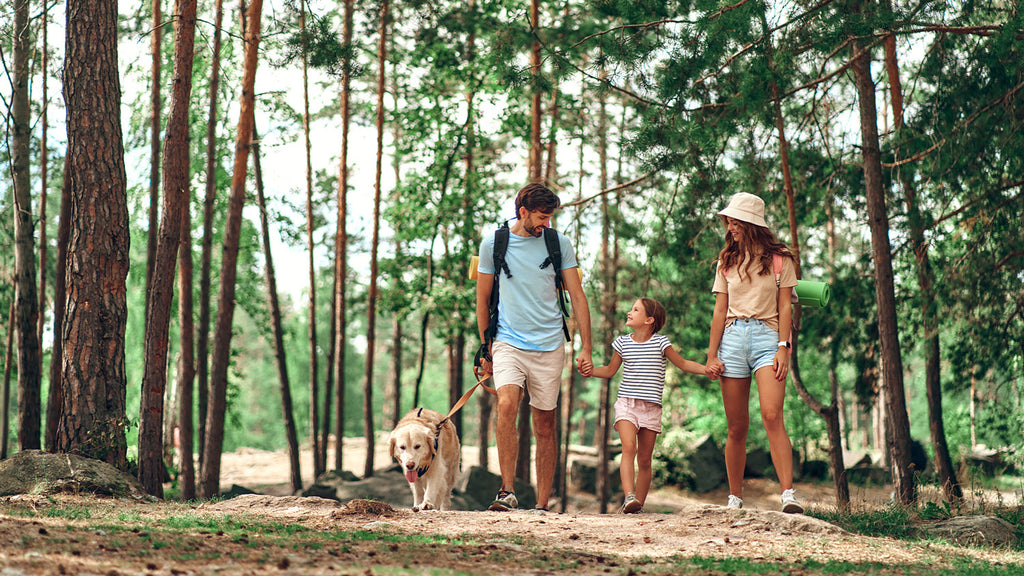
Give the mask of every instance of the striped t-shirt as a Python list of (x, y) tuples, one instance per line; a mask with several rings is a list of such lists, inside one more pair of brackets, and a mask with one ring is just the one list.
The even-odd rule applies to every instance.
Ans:
[(623, 369), (623, 377), (619, 387), (618, 397), (640, 399), (661, 404), (665, 378), (666, 366), (665, 349), (671, 345), (669, 340), (663, 335), (656, 333), (644, 343), (637, 342), (629, 335), (620, 336), (613, 341), (612, 348), (622, 357)]

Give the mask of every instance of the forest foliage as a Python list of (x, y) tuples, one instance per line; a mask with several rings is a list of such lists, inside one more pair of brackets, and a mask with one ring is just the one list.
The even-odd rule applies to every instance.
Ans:
[[(284, 325), (299, 438), (309, 438), (308, 335), (300, 66), (304, 52), (309, 60), (318, 335), (329, 334), (340, 140), (339, 81), (344, 57), (352, 58), (348, 291), (345, 433), (362, 436), (362, 359), (369, 345), (377, 349), (373, 375), (376, 428), (389, 430), (395, 393), (402, 413), (418, 403), (441, 411), (449, 404), (449, 355), (460, 338), (475, 350), (474, 287), (466, 275), (481, 238), (512, 215), (512, 194), (527, 181), (532, 92), (542, 93), (545, 176), (565, 204), (554, 225), (574, 240), (594, 316), (595, 362), (602, 362), (606, 344), (623, 331), (626, 307), (640, 295), (659, 299), (669, 312), (665, 333), (683, 357), (704, 362), (714, 299), (709, 286), (724, 232), (716, 213), (736, 191), (760, 194), (777, 237), (789, 242), (790, 226), (777, 131), (777, 109), (785, 120), (803, 277), (831, 282), (834, 300), (824, 309), (804, 309), (800, 328), (801, 378), (813, 396), (827, 400), (832, 378), (838, 380), (847, 449), (884, 447), (877, 424), (881, 372), (876, 298), (852, 60), (859, 45), (871, 59), (896, 291), (895, 298), (912, 436), (928, 445), (929, 425), (924, 387), (928, 314), (937, 319), (946, 435), (955, 455), (978, 444), (1000, 447), (1024, 446), (1020, 415), (1024, 398), (1024, 53), (1024, 18), (1016, 2), (884, 2), (832, 0), (821, 2), (642, 0), (542, 1), (539, 29), (529, 26), (528, 3), (507, 0), (397, 1), (390, 8), (379, 304), (374, 342), (365, 339), (372, 205), (379, 3), (357, 0), (353, 45), (342, 42), (339, 3), (307, 1), (307, 28), (300, 31), (296, 1), (267, 3), (256, 91), (256, 111), (284, 312)], [(257, 212), (249, 200), (242, 225), (224, 447), (282, 448), (284, 439)], [(136, 445), (143, 366), (149, 182), (148, 4), (120, 7), (119, 48), (131, 242), (126, 343), (128, 446)], [(49, 219), (36, 221), (55, 254), (65, 135), (60, 82), (64, 2), (47, 6), (51, 31), (47, 46), (40, 45), (41, 4), (32, 4), (31, 117), (49, 110)], [(219, 91), (223, 109), (217, 129), (214, 286), (227, 207), (242, 55), (237, 7), (227, 6)], [(193, 260), (198, 263), (205, 180), (205, 129), (211, 55), (212, 3), (200, 2), (190, 110)], [(670, 371), (666, 395), (666, 446), (706, 433), (723, 440), (726, 430), (716, 383)], [(796, 445), (809, 459), (827, 450), (823, 422), (791, 390), (785, 420)], [(609, 334), (598, 319), (597, 303), (606, 290), (600, 255), (603, 195), (610, 205), (616, 316)], [(581, 380), (573, 421), (574, 443), (593, 444), (598, 382)], [(14, 298), (14, 218), (0, 218), (0, 290), (0, 312)], [(896, 122), (882, 44), (894, 37), (905, 110)], [(31, 138), (33, 214), (38, 215), (41, 125), (33, 120)], [(926, 251), (935, 281), (935, 301), (924, 303), (914, 255)], [(164, 79), (171, 79), (173, 10), (165, 5)], [(0, 214), (15, 214), (12, 179), (0, 179)], [(40, 51), (49, 54), (49, 95), (40, 92)], [(528, 51), (533, 40), (541, 42), (542, 69), (532, 74)], [(11, 165), (11, 115), (1, 157)], [(170, 358), (178, 354), (177, 321), (171, 321)], [(471, 352), (456, 360), (471, 384)], [(54, 335), (49, 329), (42, 340), (45, 367)], [(912, 183), (917, 209), (908, 211), (906, 183)], [(465, 426), (462, 443), (472, 444), (477, 428)], [(3, 18), (3, 39), (12, 38), (13, 21)], [(477, 417), (476, 402), (465, 408), (465, 422)], [(0, 90), (9, 111), (11, 88), (6, 81)], [(750, 431), (756, 443), (763, 433), (755, 418)], [(923, 230), (923, 244), (914, 244), (914, 225)], [(320, 382), (330, 369), (320, 355)], [(175, 382), (176, 363), (171, 361), (167, 381)], [(47, 371), (43, 371), (42, 398), (48, 395)], [(17, 442), (13, 410), (9, 437)], [(52, 298), (42, 308), (52, 319)]]

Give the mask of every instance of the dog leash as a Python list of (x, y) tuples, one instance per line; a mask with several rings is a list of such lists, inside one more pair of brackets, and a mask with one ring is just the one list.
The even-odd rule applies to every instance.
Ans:
[(457, 412), (463, 408), (477, 388), (481, 387), (493, 395), (497, 396), (497, 391), (483, 383), (492, 378), (491, 375), (482, 375), (474, 365), (474, 374), (477, 379), (477, 383), (464, 394), (449, 411), (447, 415), (442, 420), (441, 425)]

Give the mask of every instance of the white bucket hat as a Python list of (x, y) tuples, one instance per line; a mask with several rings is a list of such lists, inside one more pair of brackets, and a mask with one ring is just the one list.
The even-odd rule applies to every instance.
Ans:
[(762, 227), (768, 227), (764, 217), (765, 211), (765, 203), (760, 197), (749, 193), (741, 192), (736, 194), (731, 198), (727, 207), (719, 212), (718, 215), (728, 217)]

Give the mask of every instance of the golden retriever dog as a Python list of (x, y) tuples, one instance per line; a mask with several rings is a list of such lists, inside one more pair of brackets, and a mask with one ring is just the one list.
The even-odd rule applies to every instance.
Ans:
[(429, 510), (434, 509), (447, 510), (451, 509), (451, 493), (460, 470), (461, 446), (454, 424), (439, 413), (430, 409), (416, 408), (405, 415), (390, 434), (389, 441), (391, 457), (400, 464), (412, 491), (414, 501), (413, 510)]

